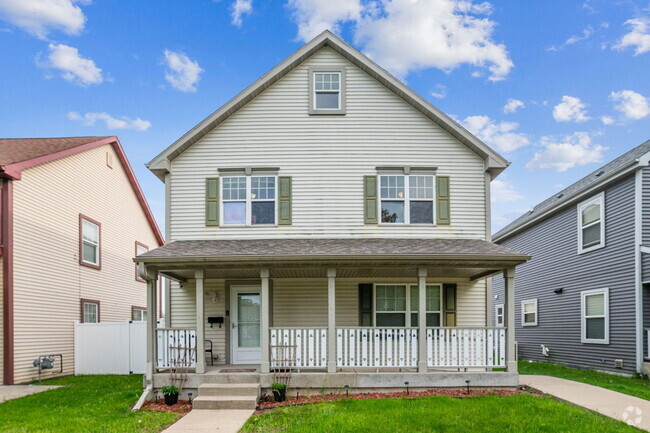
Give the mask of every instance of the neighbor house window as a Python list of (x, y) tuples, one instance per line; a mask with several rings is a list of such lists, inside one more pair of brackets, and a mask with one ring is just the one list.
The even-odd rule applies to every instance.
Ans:
[(537, 326), (538, 322), (537, 299), (527, 300), (522, 302), (522, 326)]
[(500, 304), (495, 306), (495, 325), (499, 327), (505, 326), (504, 325), (504, 304)]
[(579, 230), (578, 235), (579, 243), (578, 248), (579, 254), (603, 247), (605, 245), (604, 208), (604, 193), (578, 204), (578, 220)]
[(100, 302), (95, 300), (81, 299), (81, 319), (80, 317), (82, 323), (100, 323)]
[(276, 195), (277, 176), (236, 176), (236, 177), (222, 177), (222, 199), (223, 225), (274, 225), (276, 221)]
[[(417, 285), (395, 284), (377, 284), (375, 287), (375, 326), (400, 327), (418, 327), (418, 311), (419, 302), (418, 291), (419, 287)], [(441, 285), (426, 285), (426, 321), (428, 327), (436, 327), (441, 326)]]
[(582, 333), (582, 343), (609, 344), (609, 289), (597, 289), (581, 292), (581, 303), (582, 319), (581, 323)]
[[(137, 241), (135, 243), (135, 253), (136, 257), (149, 251), (149, 250), (148, 246), (144, 244)], [(136, 264), (135, 267), (135, 276), (136, 280), (141, 282), (145, 282), (145, 280), (140, 277), (138, 268), (138, 264)]]
[(146, 321), (147, 319), (147, 313), (146, 308), (133, 306), (132, 309), (132, 320), (135, 321)]
[(387, 224), (397, 223), (416, 224), (434, 224), (434, 202), (435, 176), (431, 175), (381, 175), (379, 178), (381, 222)]
[(100, 268), (101, 258), (100, 243), (101, 239), (100, 228), (101, 228), (100, 223), (82, 215), (80, 217), (80, 264), (96, 268)]

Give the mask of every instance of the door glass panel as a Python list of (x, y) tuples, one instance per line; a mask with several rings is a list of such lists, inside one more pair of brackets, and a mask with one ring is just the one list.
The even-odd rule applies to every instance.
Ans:
[(260, 293), (248, 294), (240, 293), (237, 300), (238, 314), (238, 341), (239, 347), (260, 347), (260, 300)]

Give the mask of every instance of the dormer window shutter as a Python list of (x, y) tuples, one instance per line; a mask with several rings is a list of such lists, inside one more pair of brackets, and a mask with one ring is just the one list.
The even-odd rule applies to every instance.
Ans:
[(364, 176), (364, 224), (378, 224), (377, 205), (377, 176)]
[(287, 176), (281, 176), (278, 178), (279, 186), (279, 195), (278, 193), (279, 200), (278, 225), (292, 225), (292, 178)]
[(439, 225), (450, 225), (450, 193), (449, 176), (436, 176), (436, 206), (437, 214), (436, 223)]
[(219, 178), (207, 178), (206, 181), (206, 226), (219, 226)]

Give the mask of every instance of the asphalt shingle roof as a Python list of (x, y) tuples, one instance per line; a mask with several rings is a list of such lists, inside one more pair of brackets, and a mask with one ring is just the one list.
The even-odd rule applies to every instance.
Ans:
[(10, 138), (0, 139), (0, 166), (4, 166), (30, 160), (36, 158), (66, 150), (110, 137), (90, 136), (85, 137), (38, 138)]

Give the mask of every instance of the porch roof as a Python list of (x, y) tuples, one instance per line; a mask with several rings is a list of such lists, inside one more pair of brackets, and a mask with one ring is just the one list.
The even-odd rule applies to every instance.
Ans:
[(258, 239), (236, 240), (191, 240), (175, 241), (138, 256), (134, 260), (153, 270), (157, 270), (169, 275), (179, 275), (179, 270), (228, 268), (228, 276), (236, 269), (247, 269), (264, 267), (303, 268), (335, 267), (339, 269), (348, 268), (381, 268), (388, 272), (390, 268), (418, 267), (437, 268), (436, 275), (442, 272), (451, 277), (480, 278), (503, 269), (526, 262), (530, 256), (487, 241), (467, 239), (358, 238), (336, 239)]

